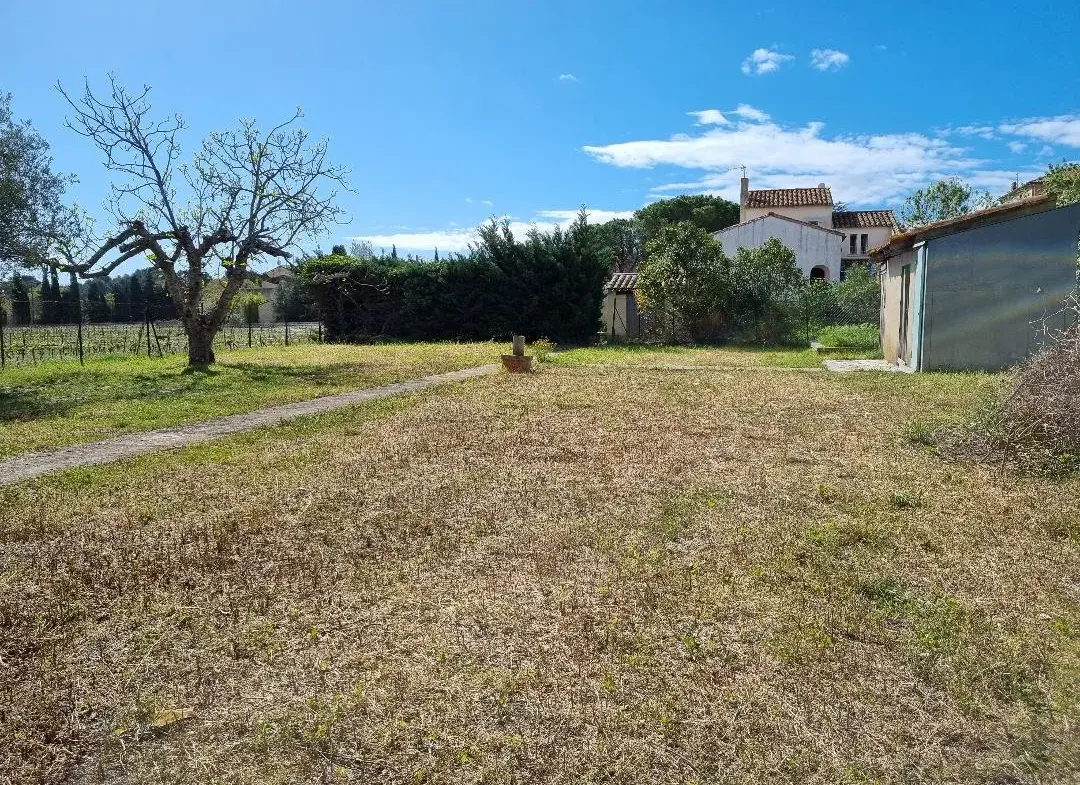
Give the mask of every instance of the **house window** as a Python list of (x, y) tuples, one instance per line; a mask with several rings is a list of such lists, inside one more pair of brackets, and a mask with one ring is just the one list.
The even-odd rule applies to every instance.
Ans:
[(868, 239), (868, 234), (861, 234), (861, 254), (865, 255), (867, 253)]
[(857, 239), (857, 235), (853, 234), (849, 236), (849, 247), (850, 253), (854, 255), (857, 252), (856, 247)]

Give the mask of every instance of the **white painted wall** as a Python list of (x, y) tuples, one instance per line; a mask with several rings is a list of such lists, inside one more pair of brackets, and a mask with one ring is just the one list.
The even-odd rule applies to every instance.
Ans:
[(791, 222), (775, 216), (767, 216), (761, 219), (741, 224), (716, 232), (713, 236), (721, 243), (726, 254), (733, 255), (737, 248), (757, 249), (774, 237), (795, 252), (797, 264), (808, 277), (815, 266), (823, 266), (828, 268), (828, 281), (839, 281), (841, 253), (841, 234)]
[(827, 205), (820, 205), (816, 206), (786, 207), (743, 208), (743, 223), (772, 213), (789, 217), (801, 221), (808, 222), (817, 221), (819, 225), (825, 228), (832, 228), (832, 207)]
[[(845, 237), (842, 242), (841, 253), (844, 258), (865, 258), (866, 254), (862, 254), (860, 234), (868, 234), (867, 251), (885, 245), (891, 237), (892, 231), (889, 227), (867, 227), (865, 228), (840, 228), (836, 230), (844, 233)], [(855, 254), (850, 253), (850, 235), (857, 236)]]

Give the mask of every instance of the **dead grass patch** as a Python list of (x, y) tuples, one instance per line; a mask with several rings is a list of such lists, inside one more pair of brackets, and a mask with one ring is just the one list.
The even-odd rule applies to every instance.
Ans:
[(16, 781), (443, 782), (1042, 782), (1074, 780), (1080, 773), (1080, 540), (1065, 522), (1080, 518), (1077, 485), (1005, 478), (979, 466), (948, 465), (904, 443), (895, 422), (960, 406), (984, 380), (974, 377), (857, 379), (825, 375), (547, 367), (535, 375), (495, 377), (401, 401), (337, 413), (204, 447), (0, 489), (0, 734), (0, 770)]

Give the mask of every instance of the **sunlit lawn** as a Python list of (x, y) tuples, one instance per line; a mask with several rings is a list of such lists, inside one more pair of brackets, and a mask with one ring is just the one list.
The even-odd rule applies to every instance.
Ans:
[[(581, 348), (556, 354), (552, 358), (553, 362), (565, 365), (617, 364), (622, 365), (701, 365), (736, 368), (741, 367), (784, 367), (821, 368), (824, 358), (809, 348), (765, 348), (736, 346), (698, 347), (670, 345), (663, 346), (643, 345), (609, 345)], [(875, 357), (875, 352), (863, 352), (853, 351), (840, 354), (830, 354), (829, 359)]]
[(828, 374), (776, 370), (790, 355), (663, 352), (703, 371), (574, 364), (589, 352), (569, 353), (531, 376), (500, 375), (326, 414), (208, 444), (0, 488), (0, 768), (15, 781), (508, 783), (1066, 783), (1080, 780), (1080, 484), (1023, 478), (986, 466), (950, 463), (905, 437), (907, 422), (963, 418), (1001, 379), (979, 374)]
[(267, 406), (298, 401), (491, 362), (506, 348), (494, 343), (465, 344), (396, 344), (361, 346), (303, 344), (221, 352), (216, 365), (207, 373), (186, 371), (184, 357), (149, 358), (139, 357), (90, 361), (84, 368), (73, 362), (0, 370), (0, 456), (102, 439), (131, 432), (190, 423)]

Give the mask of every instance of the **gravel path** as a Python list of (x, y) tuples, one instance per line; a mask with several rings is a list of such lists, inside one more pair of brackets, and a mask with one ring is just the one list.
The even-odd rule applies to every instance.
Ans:
[(0, 486), (13, 484), (45, 474), (77, 467), (106, 463), (151, 452), (171, 449), (224, 436), (278, 424), (294, 418), (351, 406), (375, 399), (414, 392), (441, 385), (479, 377), (493, 373), (499, 369), (499, 365), (491, 364), (411, 380), (388, 385), (261, 409), (251, 412), (227, 416), (188, 425), (131, 434), (110, 439), (43, 452), (26, 454), (0, 460)]

